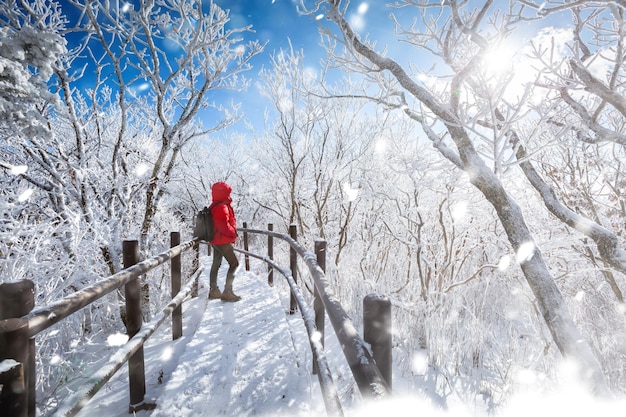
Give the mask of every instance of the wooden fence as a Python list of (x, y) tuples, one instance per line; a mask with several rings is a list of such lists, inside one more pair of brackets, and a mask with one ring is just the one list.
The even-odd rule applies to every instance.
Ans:
[[(170, 315), (172, 316), (172, 338), (176, 339), (182, 336), (182, 303), (188, 296), (197, 296), (198, 286), (197, 279), (202, 270), (199, 264), (199, 243), (196, 239), (180, 244), (180, 232), (171, 232), (171, 250), (140, 262), (137, 241), (123, 241), (124, 270), (47, 306), (34, 308), (34, 285), (32, 281), (7, 282), (0, 285), (0, 417), (35, 417), (35, 335), (108, 294), (124, 286), (126, 295), (126, 325), (129, 341), (75, 393), (63, 401), (54, 413), (60, 416), (74, 416), (124, 364), (128, 361), (130, 402), (129, 413), (154, 408), (155, 404), (145, 399), (145, 384), (143, 344)], [(287, 280), (290, 287), (290, 313), (301, 312), (313, 352), (313, 372), (317, 374), (328, 414), (340, 417), (343, 413), (324, 352), (324, 322), (327, 314), (361, 394), (367, 398), (385, 397), (391, 393), (391, 313), (389, 300), (384, 296), (373, 294), (364, 298), (364, 337), (359, 336), (351, 320), (333, 293), (325, 276), (326, 241), (320, 240), (315, 241), (315, 253), (306, 251), (297, 241), (296, 226), (290, 226), (288, 234), (275, 233), (270, 223), (267, 230), (248, 229), (245, 223), (242, 229), (244, 249), (235, 249), (245, 255), (245, 269), (250, 269), (249, 257), (255, 257), (268, 263), (268, 284), (273, 285), (273, 271), (278, 270)], [(171, 284), (172, 298), (166, 307), (149, 323), (142, 323), (139, 277), (169, 260), (171, 267)], [(302, 258), (308, 268), (314, 283), (313, 315), (310, 313), (298, 285), (298, 257)], [(290, 247), (290, 267), (285, 269), (273, 261), (274, 238), (286, 241)], [(193, 270), (186, 285), (183, 289), (180, 254), (193, 248), (195, 253)], [(267, 257), (250, 252), (248, 246), (248, 234), (267, 235)]]
[[(243, 231), (245, 248), (242, 252), (249, 256), (246, 234), (251, 233), (268, 236), (268, 256), (260, 258), (273, 268), (273, 238), (282, 239), (290, 245), (290, 268), (279, 270), (284, 276), (290, 276), (294, 283), (291, 288), (290, 313), (295, 312), (297, 307), (297, 260), (299, 256), (303, 259), (313, 279), (314, 287), (314, 323), (323, 349), (325, 314), (329, 318), (360, 392), (365, 398), (380, 398), (391, 394), (392, 379), (391, 332), (391, 303), (387, 297), (377, 294), (368, 295), (364, 300), (364, 337), (360, 336), (352, 321), (333, 292), (325, 275), (326, 242), (322, 240), (315, 240), (315, 253), (305, 250), (297, 241), (297, 230), (295, 225), (289, 226), (289, 234), (273, 233), (273, 226), (268, 224), (268, 230), (248, 229), (244, 223)], [(312, 346), (314, 357), (317, 351)], [(318, 338), (310, 335), (311, 340)]]
[[(97, 300), (124, 286), (126, 302), (126, 327), (129, 340), (112, 358), (75, 393), (64, 400), (55, 411), (55, 415), (74, 416), (86, 403), (124, 364), (128, 361), (130, 399), (129, 412), (154, 408), (155, 404), (145, 401), (145, 384), (143, 344), (171, 314), (173, 339), (182, 337), (182, 310), (180, 306), (186, 297), (197, 295), (197, 279), (201, 271), (198, 261), (198, 243), (195, 239), (180, 245), (180, 232), (171, 232), (171, 249), (158, 255), (140, 262), (137, 240), (123, 241), (123, 260), (125, 269), (47, 306), (34, 308), (34, 283), (30, 280), (0, 283), (0, 383), (2, 387), (0, 394), (0, 417), (36, 417), (35, 390), (36, 371), (35, 366), (35, 336), (41, 332)], [(170, 260), (172, 298), (166, 307), (149, 323), (142, 325), (142, 315), (139, 277)], [(185, 288), (181, 290), (181, 253), (196, 248), (192, 276)]]

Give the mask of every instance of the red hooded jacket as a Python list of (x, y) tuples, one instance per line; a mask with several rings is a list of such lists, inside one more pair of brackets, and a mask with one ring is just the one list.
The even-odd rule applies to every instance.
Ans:
[(212, 185), (212, 200), (211, 209), (215, 232), (215, 238), (209, 243), (212, 245), (222, 245), (236, 242), (237, 236), (236, 227), (236, 220), (233, 209), (231, 206), (232, 200), (230, 196), (233, 188), (224, 182), (217, 182)]

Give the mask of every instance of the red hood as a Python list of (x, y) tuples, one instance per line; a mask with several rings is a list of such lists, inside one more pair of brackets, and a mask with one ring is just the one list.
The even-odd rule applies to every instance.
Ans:
[(230, 203), (231, 201), (230, 197), (232, 190), (231, 186), (224, 182), (217, 182), (212, 185), (211, 192), (212, 190), (212, 200), (215, 204), (215, 202), (226, 202)]

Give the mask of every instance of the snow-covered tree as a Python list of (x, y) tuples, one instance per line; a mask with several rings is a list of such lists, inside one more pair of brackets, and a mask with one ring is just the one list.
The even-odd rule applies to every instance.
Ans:
[[(241, 74), (250, 68), (248, 61), (264, 48), (257, 42), (243, 40), (250, 27), (229, 28), (229, 14), (212, 3), (193, 0), (162, 0), (114, 5), (107, 1), (66, 1), (23, 0), (2, 2), (0, 23), (0, 129), (1, 169), (10, 175), (3, 177), (2, 204), (12, 209), (3, 213), (2, 236), (15, 236), (3, 243), (2, 277), (35, 279), (41, 305), (121, 269), (121, 240), (138, 238), (143, 254), (151, 254), (170, 244), (164, 231), (171, 227), (191, 229), (191, 207), (181, 207), (171, 195), (179, 191), (173, 183), (182, 176), (181, 150), (232, 124), (239, 117), (237, 105), (225, 106), (219, 91), (245, 89), (248, 81)], [(53, 281), (37, 267), (22, 268), (15, 262), (24, 262), (38, 255), (35, 267), (45, 258), (49, 271), (57, 271)], [(99, 317), (105, 320), (110, 310), (105, 305)], [(72, 339), (64, 339), (59, 344), (68, 346)]]
[[(168, 192), (168, 183), (178, 166), (180, 151), (191, 142), (230, 125), (238, 117), (236, 106), (229, 110), (212, 97), (221, 89), (240, 89), (246, 87), (246, 80), (239, 74), (249, 68), (249, 59), (261, 51), (262, 46), (255, 42), (245, 44), (238, 36), (248, 28), (226, 29), (228, 14), (214, 5), (203, 5), (200, 1), (143, 2), (137, 11), (130, 5), (109, 9), (107, 2), (67, 2), (62, 5), (77, 20), (63, 19), (61, 5), (37, 1), (6, 4), (8, 17), (18, 13), (20, 18), (8, 21), (6, 29), (17, 33), (22, 20), (39, 26), (38, 31), (56, 34), (40, 44), (42, 49), (63, 36), (72, 38), (73, 49), (68, 54), (43, 54), (55, 64), (34, 61), (29, 68), (39, 65), (43, 68), (35, 73), (45, 79), (50, 77), (63, 101), (46, 125), (57, 134), (46, 142), (32, 135), (6, 136), (3, 144), (15, 156), (13, 165), (20, 163), (30, 168), (20, 175), (47, 196), (62, 222), (78, 218), (100, 248), (103, 260), (111, 273), (119, 267), (119, 241), (128, 236), (139, 235), (143, 250), (148, 250), (148, 236), (153, 217), (157, 214), (161, 198)], [(37, 48), (30, 50), (37, 57)]]
[[(390, 108), (397, 108), (420, 125), (439, 153), (455, 167), (466, 174), (467, 181), (475, 187), (492, 206), (503, 228), (554, 342), (564, 356), (574, 358), (581, 364), (582, 373), (597, 392), (604, 393), (608, 390), (602, 370), (588, 343), (580, 343), (583, 338), (568, 310), (566, 301), (543, 254), (536, 236), (528, 225), (534, 219), (523, 212), (513, 185), (519, 181), (517, 171), (511, 168), (532, 160), (532, 155), (518, 153), (533, 126), (543, 127), (552, 120), (538, 119), (528, 113), (534, 89), (513, 90), (513, 68), (505, 67), (508, 71), (497, 71), (496, 62), (510, 62), (503, 53), (507, 48), (506, 41), (521, 21), (540, 18), (548, 6), (538, 6), (539, 14), (527, 7), (525, 3), (513, 2), (504, 9), (488, 1), (481, 6), (457, 2), (424, 2), (402, 1), (392, 5), (403, 10), (402, 14), (393, 15), (394, 26), (388, 30), (406, 45), (414, 48), (413, 53), (396, 56), (382, 43), (359, 32), (350, 22), (352, 10), (349, 1), (328, 1), (303, 4), (314, 17), (322, 11), (335, 26), (323, 31), (323, 37), (327, 40), (329, 59), (333, 64), (350, 70), (379, 85), (380, 93), (368, 95), (373, 101)], [(616, 99), (591, 80), (575, 59), (570, 61), (572, 70), (588, 90), (594, 90), (606, 103)], [(611, 4), (598, 12), (616, 32), (620, 34), (618, 18), (623, 12), (622, 6)], [(591, 112), (567, 99), (562, 88), (560, 101), (569, 104), (577, 115), (587, 122), (585, 132), (595, 129), (594, 136), (606, 130), (598, 129), (587, 116)], [(610, 252), (618, 262), (624, 256), (613, 233), (600, 238), (612, 244)], [(620, 74), (624, 58), (614, 60), (613, 72)], [(445, 68), (430, 68), (435, 60), (446, 64)], [(590, 24), (590, 20), (579, 19), (578, 24)], [(595, 110), (608, 107), (603, 101)], [(604, 30), (596, 25), (598, 35)], [(419, 60), (411, 63), (410, 56)], [(411, 21), (409, 10), (414, 11)], [(523, 172), (529, 177), (529, 170)]]
[[(18, 135), (29, 137), (45, 137), (50, 133), (47, 118), (51, 105), (57, 104), (57, 96), (49, 91), (48, 83), (55, 70), (60, 56), (66, 52), (66, 41), (59, 33), (65, 26), (58, 5), (40, 3), (33, 5), (32, 12), (42, 15), (40, 22), (31, 19), (28, 12), (19, 7), (17, 1), (5, 1), (0, 7), (0, 90), (0, 117), (3, 121), (0, 132), (3, 136)], [(5, 169), (8, 161), (1, 161)]]
[(626, 139), (624, 127), (626, 108), (624, 82), (626, 75), (624, 64), (626, 58), (624, 7), (617, 4), (597, 5), (590, 3), (561, 7), (550, 4), (534, 6), (547, 16), (558, 13), (562, 16), (571, 13), (572, 28), (556, 34), (543, 34), (545, 39), (552, 37), (551, 47), (538, 43), (533, 44), (528, 53), (538, 63), (544, 63), (543, 71), (536, 81), (537, 89), (544, 91), (547, 99), (533, 109), (544, 124), (546, 131), (536, 133), (564, 139), (558, 171), (550, 167), (554, 162), (544, 154), (539, 168), (549, 181), (543, 179), (531, 163), (525, 161), (540, 141), (528, 141), (515, 135), (517, 157), (526, 176), (541, 196), (546, 206), (557, 218), (594, 241), (600, 260), (616, 270), (626, 275), (626, 252), (618, 235), (623, 227), (625, 202), (622, 190), (626, 179), (623, 173)]

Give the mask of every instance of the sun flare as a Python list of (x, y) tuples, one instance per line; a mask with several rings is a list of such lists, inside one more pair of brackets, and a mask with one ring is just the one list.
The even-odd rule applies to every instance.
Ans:
[(489, 75), (495, 76), (503, 74), (508, 71), (510, 71), (514, 63), (517, 50), (515, 46), (508, 42), (500, 42), (487, 49), (482, 55), (481, 64), (481, 68)]

